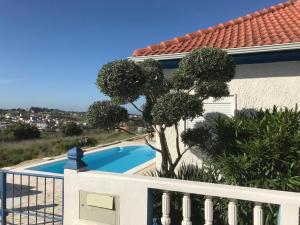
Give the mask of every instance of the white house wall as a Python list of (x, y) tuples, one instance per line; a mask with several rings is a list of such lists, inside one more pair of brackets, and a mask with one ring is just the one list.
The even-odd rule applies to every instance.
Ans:
[[(230, 90), (230, 94), (236, 97), (236, 109), (240, 110), (246, 108), (253, 108), (257, 109), (262, 108), (270, 108), (274, 105), (285, 107), (293, 108), (297, 103), (300, 107), (300, 62), (294, 61), (289, 62), (282, 62), (258, 64), (251, 64), (237, 65), (235, 78), (229, 83)], [(172, 157), (176, 159), (175, 139), (176, 137), (174, 128), (168, 128), (166, 131), (166, 135)], [(201, 158), (203, 158), (199, 152), (194, 152), (188, 151), (183, 158), (181, 162), (194, 163), (201, 163)], [(184, 131), (184, 123), (181, 121), (179, 128), (180, 132)], [(165, 74), (169, 76), (175, 69), (165, 70)], [(157, 156), (157, 166), (160, 166), (161, 159), (159, 153)], [(185, 149), (183, 143), (180, 144), (181, 149)], [(160, 144), (158, 138), (157, 145), (159, 148)]]
[(291, 62), (265, 63), (266, 64), (250, 64), (238, 65), (236, 69), (236, 76), (230, 83), (230, 90), (231, 94), (236, 94), (237, 98), (237, 109), (250, 108), (270, 108), (274, 105), (281, 106), (285, 106), (290, 108), (295, 107), (296, 103), (300, 103), (300, 61), (293, 61)]

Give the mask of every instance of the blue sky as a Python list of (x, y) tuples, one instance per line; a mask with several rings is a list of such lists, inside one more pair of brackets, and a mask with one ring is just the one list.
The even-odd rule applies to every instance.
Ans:
[(102, 0), (0, 0), (0, 108), (23, 107), (38, 106), (71, 110), (85, 111), (93, 101), (104, 99), (104, 95), (100, 93), (95, 84), (97, 73), (103, 64), (114, 59), (124, 58), (131, 55), (134, 49), (148, 46), (148, 45), (214, 25), (281, 2), (281, 0), (192, 0)]

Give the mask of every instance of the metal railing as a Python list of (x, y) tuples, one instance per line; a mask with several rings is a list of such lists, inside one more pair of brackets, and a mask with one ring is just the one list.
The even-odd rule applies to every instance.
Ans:
[(0, 189), (1, 203), (0, 207), (1, 213), (1, 224), (63, 224), (64, 195), (63, 191), (64, 187), (64, 181), (63, 176), (58, 176), (23, 172), (19, 172), (2, 170), (0, 173)]

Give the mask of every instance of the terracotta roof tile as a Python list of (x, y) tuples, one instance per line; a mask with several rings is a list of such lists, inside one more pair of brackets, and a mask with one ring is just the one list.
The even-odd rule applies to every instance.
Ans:
[(248, 47), (287, 43), (300, 42), (300, 0), (290, 0), (290, 1), (266, 8), (236, 19), (210, 27), (205, 30), (199, 30), (195, 32), (187, 34), (181, 37), (176, 37), (170, 40), (163, 41), (159, 44), (151, 45), (146, 48), (137, 49), (133, 52), (133, 56), (140, 56), (157, 55), (175, 53), (188, 52), (195, 49), (206, 46), (225, 48), (233, 48)]

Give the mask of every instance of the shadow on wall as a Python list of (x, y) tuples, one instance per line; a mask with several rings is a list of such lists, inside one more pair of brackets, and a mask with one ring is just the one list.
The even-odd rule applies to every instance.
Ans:
[[(228, 118), (228, 116), (222, 113), (214, 112), (210, 112), (212, 113), (205, 113), (203, 117), (203, 120), (198, 121), (195, 123), (194, 124), (193, 129), (201, 127), (212, 127), (213, 121), (218, 118)], [(197, 147), (191, 147), (190, 150), (190, 152), (198, 158), (202, 160), (204, 160), (209, 159), (207, 155)]]
[(287, 62), (276, 62), (272, 63), (250, 64), (245, 64), (237, 65), (236, 70), (236, 74), (234, 78), (235, 79), (267, 78), (278, 77), (299, 77), (300, 80), (300, 65), (299, 61), (289, 61)]
[[(213, 121), (218, 118), (229, 118), (228, 116), (222, 113), (214, 112), (210, 112), (212, 113), (205, 113), (202, 121), (198, 121), (195, 123), (193, 128), (205, 127), (212, 128), (213, 124)], [(255, 116), (258, 112), (258, 110), (253, 108), (247, 108), (240, 110), (236, 110), (235, 114), (236, 116), (240, 116), (242, 115), (245, 117), (250, 117), (248, 118)], [(196, 156), (196, 157), (204, 160), (209, 159), (207, 155), (197, 147), (191, 148), (190, 149), (191, 153)]]

